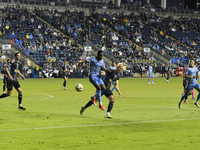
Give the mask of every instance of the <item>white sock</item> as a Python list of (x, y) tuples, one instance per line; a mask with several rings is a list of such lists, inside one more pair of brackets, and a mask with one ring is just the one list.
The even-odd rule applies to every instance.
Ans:
[(102, 102), (99, 102), (99, 105), (102, 105)]
[(106, 116), (110, 115), (110, 112), (108, 112), (107, 111)]
[(19, 104), (19, 106), (22, 106), (22, 104)]

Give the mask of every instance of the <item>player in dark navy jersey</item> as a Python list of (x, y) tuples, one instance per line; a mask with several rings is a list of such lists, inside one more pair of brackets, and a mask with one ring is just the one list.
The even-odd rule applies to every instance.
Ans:
[[(25, 78), (21, 73), (19, 70), (20, 66), (21, 65), (19, 61), (20, 59), (20, 52), (16, 52), (15, 55), (15, 60), (13, 60), (10, 62), (10, 66), (9, 66), (6, 67), (5, 69), (8, 76), (8, 80), (7, 87), (8, 91), (7, 93), (3, 93), (0, 97), (0, 98), (4, 98), (11, 95), (13, 87), (14, 85), (14, 87), (17, 91), (19, 93), (18, 96), (19, 105), (18, 108), (22, 110), (26, 110), (27, 109), (22, 106), (22, 91), (20, 87), (20, 85), (17, 79), (17, 75), (18, 73), (20, 77), (24, 80)], [(10, 67), (10, 71), (9, 68), (9, 67)]]
[[(105, 76), (103, 77), (103, 81), (106, 87), (106, 90), (101, 92), (101, 94), (106, 96), (110, 102), (109, 102), (106, 115), (105, 118), (114, 118), (110, 115), (111, 109), (112, 111), (113, 105), (115, 100), (112, 92), (110, 89), (110, 87), (111, 83), (115, 81), (115, 88), (121, 98), (121, 93), (118, 86), (118, 81), (120, 77), (119, 74), (123, 69), (123, 64), (121, 64), (117, 66), (116, 70), (111, 70), (111, 72), (107, 72)], [(81, 116), (82, 115), (85, 109), (91, 106), (92, 104), (92, 103), (90, 100), (84, 107), (83, 105), (80, 111)], [(96, 99), (96, 95), (95, 94), (94, 99)]]
[(8, 77), (8, 73), (7, 75), (5, 68), (8, 66), (10, 68), (9, 64), (10, 66), (10, 59), (7, 59), (7, 64), (5, 64), (4, 69), (4, 75), (3, 84), (4, 82), (3, 89), (3, 93), (7, 93), (5, 92), (7, 85)]
[(66, 90), (66, 86), (68, 78), (70, 74), (70, 72), (68, 66), (68, 62), (66, 61), (64, 61), (64, 65), (62, 67), (63, 76), (64, 80), (63, 85), (63, 89)]

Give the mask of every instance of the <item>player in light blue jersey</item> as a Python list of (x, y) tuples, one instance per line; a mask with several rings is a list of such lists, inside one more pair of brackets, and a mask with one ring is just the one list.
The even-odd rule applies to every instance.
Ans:
[(185, 78), (187, 79), (188, 83), (186, 87), (185, 92), (182, 96), (180, 100), (178, 106), (180, 110), (181, 108), (181, 104), (184, 99), (188, 97), (186, 96), (188, 96), (190, 91), (194, 88), (199, 92), (199, 94), (197, 96), (196, 102), (193, 104), (195, 105), (199, 108), (200, 106), (198, 104), (199, 98), (200, 100), (200, 86), (197, 81), (198, 73), (198, 68), (194, 65), (195, 63), (194, 59), (190, 59), (189, 62), (189, 67), (186, 68), (185, 73)]
[(153, 64), (151, 62), (151, 65), (149, 67), (149, 76), (148, 83), (150, 86), (150, 80), (152, 77), (152, 82), (153, 86), (155, 83), (154, 82), (153, 69)]
[[(97, 53), (97, 57), (92, 57), (86, 60), (82, 60), (78, 61), (81, 63), (82, 62), (86, 62), (90, 63), (90, 70), (89, 81), (93, 84), (96, 89), (96, 92), (97, 98), (99, 102), (99, 107), (101, 110), (105, 110), (105, 109), (102, 104), (101, 95), (101, 90), (106, 90), (105, 84), (104, 83), (102, 79), (101, 80), (100, 72), (101, 70), (108, 71), (110, 70), (106, 69), (105, 68), (103, 57), (103, 51), (101, 50), (100, 49)], [(93, 103), (95, 106), (96, 104), (95, 98), (94, 100), (92, 96), (91, 98), (91, 101), (88, 103)]]

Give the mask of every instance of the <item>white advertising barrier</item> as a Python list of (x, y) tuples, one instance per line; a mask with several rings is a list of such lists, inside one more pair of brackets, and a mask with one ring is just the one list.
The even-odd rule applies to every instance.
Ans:
[(7, 50), (11, 49), (11, 44), (2, 44), (2, 50)]
[(144, 52), (146, 53), (150, 53), (150, 48), (143, 48)]
[(90, 46), (85, 46), (84, 49), (84, 51), (89, 52), (87, 51), (92, 51), (92, 47)]

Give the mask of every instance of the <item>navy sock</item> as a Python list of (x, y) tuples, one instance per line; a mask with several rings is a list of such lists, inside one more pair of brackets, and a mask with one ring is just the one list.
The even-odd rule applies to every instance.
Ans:
[(113, 107), (114, 102), (110, 101), (108, 105), (108, 107), (107, 112), (111, 112), (111, 111)]
[(3, 93), (5, 90), (6, 84), (5, 86), (4, 84), (3, 89)]
[(0, 98), (4, 98), (8, 96), (7, 93), (3, 93), (0, 97)]
[(19, 93), (18, 97), (19, 105), (22, 103), (22, 93)]
[(64, 87), (66, 87), (66, 81), (64, 81), (63, 84)]
[(86, 108), (90, 107), (93, 103), (94, 102), (90, 101), (84, 106)]
[(167, 77), (167, 80), (169, 80), (169, 77)]

